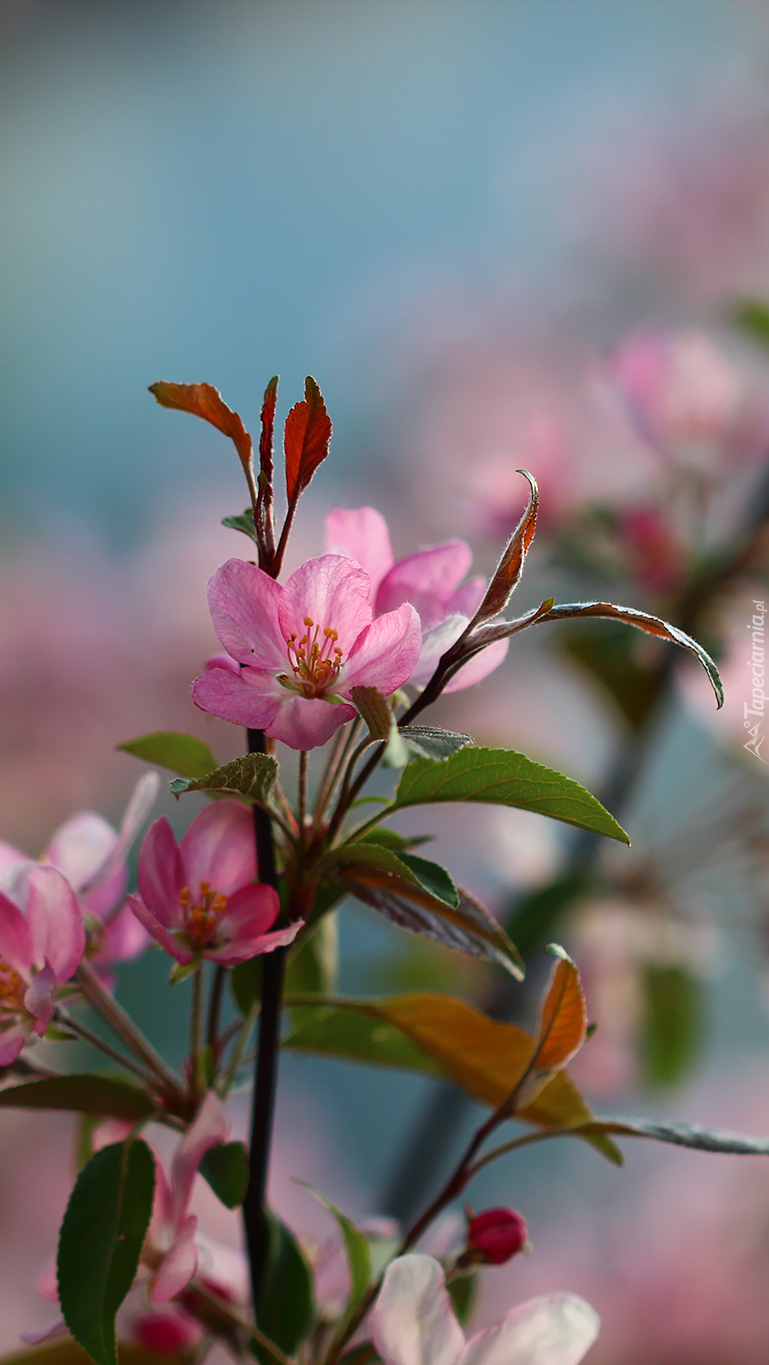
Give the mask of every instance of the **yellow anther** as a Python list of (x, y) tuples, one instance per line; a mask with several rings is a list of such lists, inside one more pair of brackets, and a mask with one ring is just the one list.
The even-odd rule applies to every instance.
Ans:
[(303, 621), (303, 624), (308, 627), (313, 627), (314, 623), (313, 619), (308, 616), (306, 616)]
[(192, 896), (189, 887), (185, 886), (181, 890), (179, 894), (180, 903), (183, 908), (188, 908), (192, 903)]
[(211, 890), (211, 884), (207, 881), (202, 880), (199, 884), (201, 893), (204, 897), (208, 895)]
[(226, 909), (227, 903), (227, 897), (220, 893), (215, 896), (212, 905), (212, 910), (217, 914), (221, 914)]

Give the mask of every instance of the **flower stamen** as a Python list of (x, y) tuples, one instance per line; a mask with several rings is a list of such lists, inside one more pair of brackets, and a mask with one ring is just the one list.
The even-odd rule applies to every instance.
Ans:
[(27, 989), (27, 985), (19, 973), (4, 960), (0, 958), (0, 1020), (3, 1016), (16, 1015), (24, 1009), (24, 999)]
[(305, 616), (303, 623), (308, 630), (297, 643), (296, 632), (289, 635), (286, 641), (289, 662), (294, 676), (280, 675), (279, 680), (292, 689), (301, 692), (306, 698), (316, 698), (331, 689), (341, 670), (344, 652), (336, 643), (339, 637), (336, 630), (327, 626), (322, 628), (314, 623), (312, 618)]
[(215, 891), (208, 881), (200, 881), (197, 900), (188, 886), (183, 887), (178, 896), (183, 913), (185, 934), (190, 946), (199, 951), (210, 945), (217, 933), (219, 921), (227, 906), (228, 898), (224, 895)]

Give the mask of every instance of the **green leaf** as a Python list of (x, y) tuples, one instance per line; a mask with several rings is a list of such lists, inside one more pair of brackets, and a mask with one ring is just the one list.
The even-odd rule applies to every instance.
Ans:
[(72, 1074), (40, 1079), (0, 1090), (0, 1107), (73, 1111), (100, 1116), (132, 1120), (147, 1118), (156, 1111), (156, 1106), (150, 1097), (137, 1087), (124, 1081), (92, 1074)]
[(239, 1011), (244, 1018), (248, 1016), (255, 1005), (261, 1001), (264, 959), (263, 955), (258, 955), (233, 967), (229, 974), (231, 991), (236, 1005)]
[(419, 1072), (435, 1076), (443, 1075), (441, 1067), (400, 1030), (374, 1011), (370, 1014), (324, 1005), (322, 998), (315, 1007), (304, 1001), (301, 1010), (291, 1010), (302, 1020), (281, 1045), (291, 1050), (334, 1056), (366, 1064)]
[[(3, 1356), (0, 1360), (0, 1365), (89, 1365), (90, 1357), (70, 1336)], [(118, 1354), (120, 1365), (186, 1365), (190, 1357), (182, 1353), (162, 1354), (121, 1341), (118, 1345)]]
[(355, 1226), (330, 1200), (311, 1185), (301, 1179), (295, 1182), (308, 1190), (335, 1219), (342, 1234), (350, 1273), (351, 1287), (349, 1296), (337, 1331), (343, 1330), (352, 1313), (363, 1298), (370, 1285), (372, 1274), (371, 1257), (368, 1239)]
[(769, 1156), (769, 1137), (758, 1137), (734, 1133), (730, 1131), (709, 1129), (697, 1125), (681, 1124), (665, 1124), (644, 1120), (631, 1120), (596, 1117), (588, 1122), (571, 1126), (563, 1130), (563, 1135), (586, 1137), (601, 1135), (648, 1139), (696, 1150), (724, 1154)]
[(340, 880), (348, 892), (401, 927), (430, 938), (446, 947), (499, 964), (520, 980), (524, 974), (524, 967), (517, 949), (492, 914), (467, 892), (457, 887), (458, 905), (454, 907), (437, 899), (424, 889), (384, 869), (371, 865), (346, 868), (340, 875)]
[[(269, 1248), (267, 1266), (256, 1314), (257, 1326), (287, 1354), (291, 1355), (310, 1331), (314, 1317), (313, 1287), (309, 1265), (293, 1233), (269, 1211)], [(266, 1350), (253, 1343), (249, 1349), (265, 1365), (274, 1365), (274, 1360)]]
[(364, 837), (366, 843), (374, 843), (395, 851), (407, 850), (432, 841), (436, 837), (431, 835), (421, 836), (409, 836), (388, 827), (385, 826), (367, 830)]
[(475, 744), (472, 736), (461, 732), (455, 732), (439, 727), (411, 725), (402, 728), (400, 733), (407, 744), (411, 755), (415, 758), (420, 757), (439, 762), (443, 762), (464, 747)]
[(278, 773), (278, 761), (271, 755), (254, 753), (242, 756), (229, 763), (195, 779), (187, 780), (177, 779), (170, 784), (170, 790), (178, 798), (181, 794), (191, 791), (202, 791), (235, 797), (263, 806), (267, 804)]
[(368, 729), (371, 741), (387, 741), (395, 724), (389, 701), (378, 689), (372, 686), (361, 685), (352, 688), (350, 695), (355, 706)]
[(317, 926), (304, 935), (293, 951), (289, 951), (284, 988), (287, 993), (308, 993), (327, 994), (335, 991), (338, 968), (338, 920), (335, 914), (329, 913), (317, 922)]
[(238, 1140), (226, 1143), (217, 1143), (205, 1153), (200, 1163), (199, 1170), (221, 1202), (229, 1209), (238, 1208), (243, 1202), (249, 1185), (249, 1163), (248, 1154), (243, 1143)]
[(158, 764), (189, 779), (199, 779), (216, 769), (216, 760), (208, 745), (196, 737), (185, 733), (161, 731), (119, 744), (117, 749), (131, 754), (150, 763)]
[(449, 1294), (454, 1311), (461, 1325), (466, 1324), (474, 1308), (477, 1296), (478, 1286), (478, 1280), (477, 1271), (469, 1274), (460, 1275), (450, 1281), (448, 1288)]
[(441, 764), (420, 760), (406, 768), (400, 780), (391, 810), (415, 805), (451, 801), (467, 801), (506, 805), (537, 812), (629, 844), (628, 835), (595, 797), (573, 780), (514, 751), (474, 747), (461, 750)]
[(62, 1223), (57, 1258), (58, 1289), (62, 1312), (71, 1334), (98, 1365), (118, 1365), (114, 1317), (133, 1283), (151, 1215), (155, 1182), (154, 1158), (147, 1144), (138, 1138), (105, 1147), (94, 1155), (78, 1176)]
[(342, 867), (357, 864), (377, 868), (394, 875), (423, 889), (435, 899), (456, 909), (459, 904), (459, 894), (450, 874), (437, 863), (384, 846), (381, 842), (361, 839), (335, 849), (330, 856)]
[(643, 987), (645, 1006), (645, 1018), (641, 1041), (641, 1059), (646, 1080), (653, 1086), (671, 1086), (681, 1081), (689, 1071), (701, 1048), (705, 1012), (701, 984), (684, 966), (677, 964), (648, 964), (644, 974)]
[(765, 346), (769, 346), (769, 304), (761, 299), (747, 298), (736, 301), (730, 310), (731, 319), (734, 324), (754, 340)]
[(656, 671), (639, 665), (636, 646), (638, 641), (622, 624), (606, 623), (596, 627), (586, 622), (577, 630), (565, 630), (559, 643), (565, 652), (585, 670), (607, 691), (631, 727), (636, 730), (644, 723), (655, 701), (657, 689)]
[(543, 887), (538, 887), (516, 898), (508, 912), (501, 917), (506, 931), (518, 948), (524, 960), (543, 947), (552, 934), (555, 925), (589, 889), (590, 879), (583, 873), (566, 873)]
[(255, 527), (253, 509), (250, 507), (244, 510), (244, 514), (224, 517), (221, 523), (226, 528), (242, 532), (259, 546), (259, 539)]

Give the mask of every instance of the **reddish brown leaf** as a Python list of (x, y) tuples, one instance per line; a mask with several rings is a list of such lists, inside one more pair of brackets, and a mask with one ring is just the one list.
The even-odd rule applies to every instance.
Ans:
[(536, 1073), (547, 1072), (564, 1067), (584, 1043), (587, 1024), (586, 1008), (578, 971), (575, 965), (562, 950), (558, 949), (559, 959), (554, 967), (548, 991), (543, 1003), (534, 1062)]
[(275, 375), (269, 382), (265, 391), (261, 413), (261, 434), (259, 443), (260, 467), (256, 515), (256, 520), (268, 559), (272, 559), (274, 552), (273, 502), (274, 486), (274, 470), (273, 447), (274, 423), (279, 377)]
[(694, 639), (674, 625), (643, 611), (604, 602), (559, 604), (537, 617), (537, 623), (555, 621), (580, 617), (595, 617), (617, 620), (637, 628), (649, 634), (677, 644), (695, 655), (707, 673), (716, 696), (718, 709), (722, 706), (724, 701), (723, 687), (717, 667), (705, 649)]
[(530, 495), (526, 509), (503, 554), (472, 624), (480, 624), (494, 617), (504, 610), (522, 575), (525, 559), (535, 533), (538, 507), (538, 487), (532, 475), (527, 470), (518, 470), (530, 483)]
[(166, 382), (158, 382), (149, 387), (161, 406), (187, 412), (209, 422), (233, 441), (246, 472), (250, 473), (252, 465), (252, 440), (239, 415), (226, 405), (215, 387), (207, 383), (189, 385)]
[(286, 464), (286, 484), (289, 507), (293, 505), (309, 483), (315, 471), (328, 454), (332, 428), (320, 390), (313, 377), (307, 377), (305, 385), (305, 398), (291, 409), (286, 419), (284, 440)]

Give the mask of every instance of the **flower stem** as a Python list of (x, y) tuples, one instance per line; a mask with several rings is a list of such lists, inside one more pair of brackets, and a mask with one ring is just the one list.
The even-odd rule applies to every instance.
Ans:
[(153, 1073), (167, 1090), (178, 1098), (180, 1093), (177, 1078), (110, 992), (105, 989), (97, 974), (84, 959), (75, 974), (87, 1002), (102, 1016), (112, 1029)]
[(307, 750), (301, 750), (299, 756), (297, 818), (299, 833), (299, 845), (300, 851), (304, 848), (306, 836), (307, 800), (308, 776), (308, 754)]
[[(278, 1064), (278, 1050), (285, 949), (279, 948), (263, 957), (262, 1001), (255, 1072), (249, 1164), (250, 1176), (243, 1212), (254, 1308), (258, 1304), (266, 1270), (269, 1247), (269, 1228), (266, 1203), (266, 1194), (273, 1126)], [(278, 888), (271, 820), (266, 811), (255, 804), (253, 813), (260, 882)], [(249, 753), (265, 753), (264, 731), (249, 729), (247, 733)]]
[(155, 1086), (156, 1078), (137, 1065), (132, 1058), (127, 1057), (74, 1018), (59, 1005), (55, 1017), (56, 1022), (61, 1024), (107, 1056), (136, 1075), (146, 1085)]
[(201, 963), (194, 972), (192, 978), (191, 1029), (191, 1085), (197, 1100), (203, 1087), (202, 1044), (202, 1015), (203, 969)]

